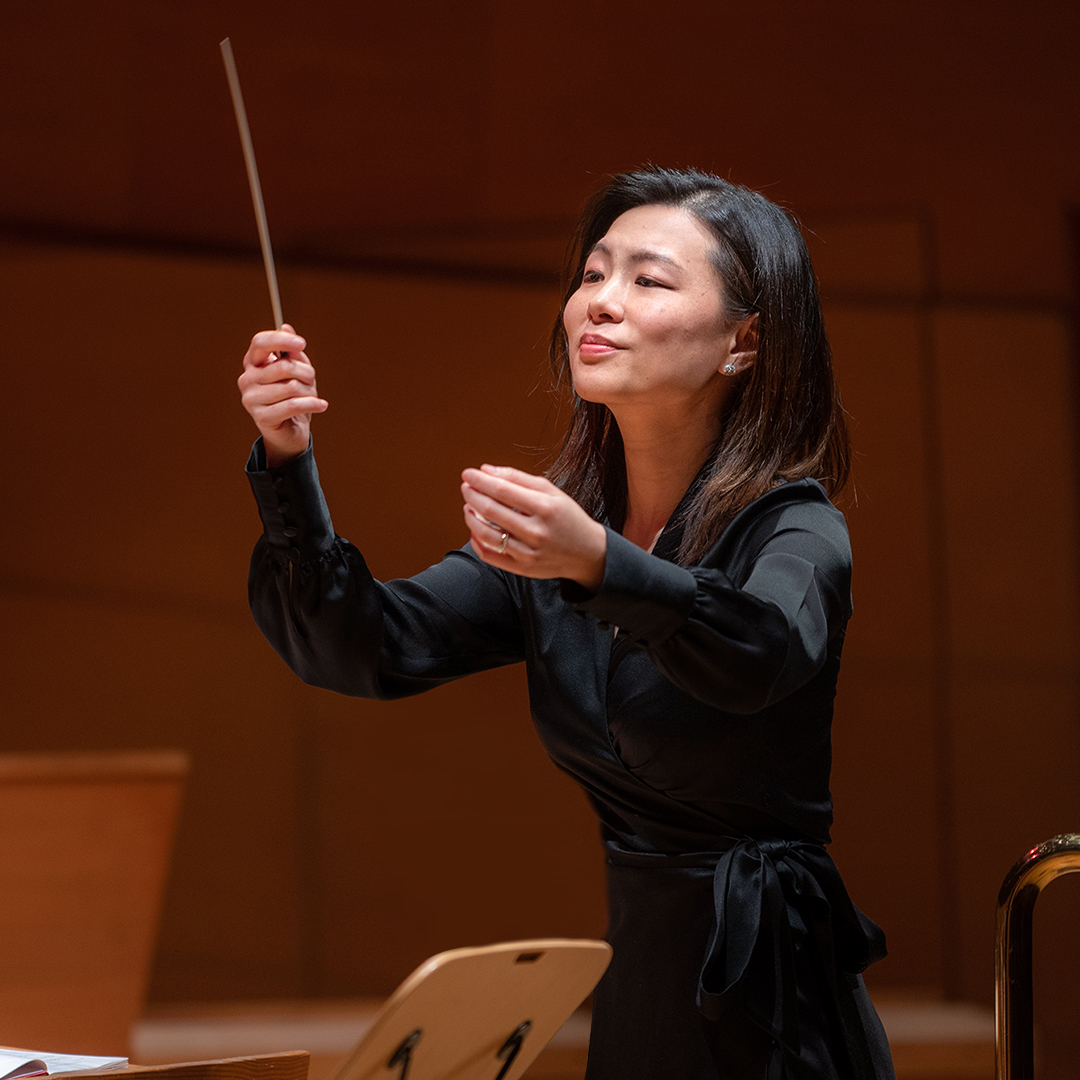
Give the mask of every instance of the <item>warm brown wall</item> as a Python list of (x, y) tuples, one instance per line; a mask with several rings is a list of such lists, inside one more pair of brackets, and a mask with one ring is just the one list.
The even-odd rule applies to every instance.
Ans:
[[(228, 245), (252, 246), (253, 227), (216, 41), (230, 33), (240, 62), (282, 273), (286, 313), (311, 340), (332, 410), (317, 426), (319, 456), (339, 531), (362, 545), (378, 575), (406, 573), (462, 541), (455, 478), (464, 465), (491, 458), (533, 465), (519, 447), (545, 441), (551, 417), (536, 384), (556, 292), (547, 282), (576, 206), (600, 173), (650, 160), (715, 168), (792, 204), (807, 218), (857, 446), (856, 604), (837, 709), (835, 852), (857, 901), (889, 928), (893, 956), (873, 974), (874, 984), (989, 999), (993, 898), (1006, 869), (1031, 843), (1077, 827), (1077, 520), (1067, 204), (1080, 202), (1075, 63), (1080, 13), (1061, 2), (1023, 13), (999, 4), (673, 6), (573, 4), (242, 5), (12, 0), (0, 10), (10, 92), (0, 107), (0, 214), (12, 239), (0, 251), (10, 392), (7, 561), (0, 582), (9, 672), (0, 689), (4, 749), (177, 745), (195, 760), (153, 986), (158, 998), (385, 991), (422, 955), (448, 945), (530, 933), (600, 933), (604, 916), (593, 829), (580, 796), (546, 764), (530, 731), (519, 672), (501, 672), (390, 707), (340, 699), (300, 686), (259, 639), (246, 614), (242, 577), (256, 522), (239, 468), (251, 432), (234, 399), (239, 354), (269, 309), (257, 264), (218, 256)], [(1062, 942), (1040, 957), (1052, 1054), (1077, 959)], [(1072, 917), (1058, 898), (1039, 913), (1043, 943)], [(444, 269), (435, 276), (359, 272), (379, 260)], [(132, 242), (112, 250), (73, 243), (78, 238)]]
[(1075, 137), (1080, 90), (1074, 75), (1080, 11), (1070, 0), (1041, 0), (1022, 9), (1002, 0), (908, 0), (886, 6), (843, 0), (815, 4), (624, 0), (615, 8), (599, 0), (481, 0), (461, 6), (414, 0), (391, 4), (138, 0), (7, 0), (0, 13), (8, 94), (0, 114), (0, 143), (11, 166), (0, 177), (2, 218), (207, 241), (253, 242), (246, 186), (216, 41), (231, 35), (245, 90), (274, 236), (279, 247), (352, 250), (386, 229), (503, 226), (573, 217), (586, 189), (604, 172), (649, 160), (705, 167), (762, 188), (806, 214), (816, 208), (918, 207), (931, 212), (938, 234), (940, 287), (952, 295), (1065, 296), (1069, 252), (1060, 214), (1080, 197), (1080, 146)]

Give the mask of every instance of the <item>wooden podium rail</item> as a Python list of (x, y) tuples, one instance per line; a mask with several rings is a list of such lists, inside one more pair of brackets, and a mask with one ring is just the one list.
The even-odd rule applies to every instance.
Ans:
[(303, 1050), (273, 1054), (150, 1066), (131, 1065), (123, 1070), (97, 1070), (66, 1074), (74, 1078), (98, 1077), (116, 1080), (202, 1080), (308, 1080), (309, 1054)]

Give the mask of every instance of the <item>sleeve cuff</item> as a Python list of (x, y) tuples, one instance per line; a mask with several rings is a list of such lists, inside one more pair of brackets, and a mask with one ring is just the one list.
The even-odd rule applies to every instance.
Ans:
[(267, 468), (263, 442), (260, 436), (253, 445), (245, 468), (258, 508), (267, 542), (272, 549), (282, 553), (294, 562), (315, 559), (329, 549), (335, 538), (333, 526), (320, 485), (311, 442), (302, 454), (275, 468)]
[(609, 528), (607, 532), (607, 550), (604, 578), (595, 594), (575, 582), (564, 581), (561, 586), (563, 598), (580, 612), (590, 615), (607, 624), (619, 626), (620, 630), (647, 647), (655, 646), (668, 638), (684, 624), (693, 608), (697, 590), (697, 581), (690, 571), (664, 559), (648, 553)]

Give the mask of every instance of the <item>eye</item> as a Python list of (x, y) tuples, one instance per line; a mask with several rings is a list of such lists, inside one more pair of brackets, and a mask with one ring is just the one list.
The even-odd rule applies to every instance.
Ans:
[(586, 269), (583, 274), (582, 282), (591, 284), (602, 280), (602, 275), (597, 269)]
[(636, 278), (635, 283), (640, 286), (654, 288), (668, 288), (665, 284), (655, 279), (644, 275), (642, 275)]

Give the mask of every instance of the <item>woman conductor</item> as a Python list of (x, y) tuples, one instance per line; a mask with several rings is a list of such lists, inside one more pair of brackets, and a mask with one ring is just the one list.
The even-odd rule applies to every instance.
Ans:
[(251, 560), (250, 593), (255, 619), (275, 649), (305, 681), (349, 694), (392, 699), (495, 665), (525, 661), (534, 723), (553, 761), (582, 784), (599, 818), (607, 865), (613, 962), (596, 990), (587, 1080), (710, 1080), (892, 1077), (888, 1046), (858, 972), (884, 954), (884, 935), (852, 905), (830, 856), (830, 723), (850, 600), (850, 550), (844, 518), (829, 501), (848, 477), (848, 443), (812, 269), (798, 229), (786, 213), (760, 195), (711, 175), (654, 168), (615, 177), (587, 206), (579, 226), (571, 278), (551, 339), (556, 378), (573, 393), (574, 411), (557, 459), (545, 478), (491, 465), (465, 470), (461, 487), (470, 542), (412, 579), (373, 581), (358, 550), (333, 532), (309, 445), (310, 416), (325, 409), (302, 339), (289, 328), (255, 334), (239, 381), (245, 406), (261, 432), (247, 467), (265, 529)]

